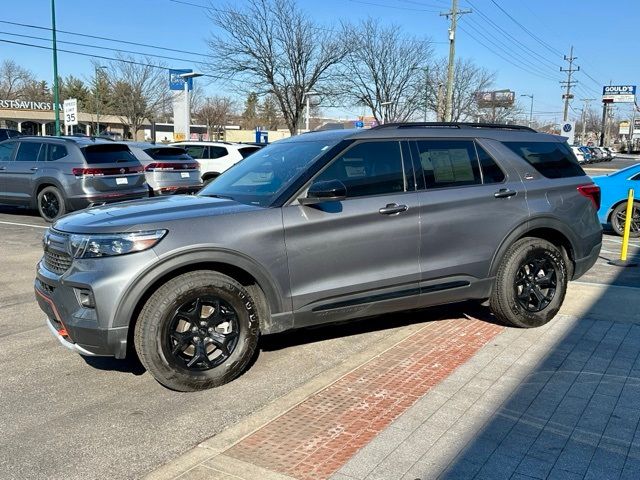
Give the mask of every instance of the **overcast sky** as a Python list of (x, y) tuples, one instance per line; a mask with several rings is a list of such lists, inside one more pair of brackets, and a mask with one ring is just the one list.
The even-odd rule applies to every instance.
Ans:
[[(548, 120), (561, 119), (562, 103), (560, 81), (567, 77), (558, 68), (567, 66), (562, 57), (572, 45), (581, 71), (575, 74), (578, 85), (570, 113), (576, 117), (582, 105), (578, 98), (598, 98), (593, 104), (598, 106), (603, 84), (636, 84), (640, 82), (637, 31), (640, 26), (640, 0), (618, 0), (614, 3), (595, 0), (460, 0), (460, 7), (474, 11), (462, 17), (457, 39), (457, 56), (471, 59), (497, 73), (494, 87), (514, 89), (517, 94), (534, 94), (534, 115)], [(212, 26), (204, 9), (170, 0), (57, 0), (57, 29), (205, 54)], [(378, 17), (384, 22), (400, 24), (407, 35), (418, 35), (433, 40), (436, 55), (448, 55), (447, 34), (448, 21), (438, 13), (448, 10), (450, 3), (444, 0), (298, 0), (301, 7), (323, 25), (336, 25), (342, 20), (356, 21), (367, 16)], [(151, 53), (184, 59), (165, 62), (171, 67), (200, 69), (196, 62), (203, 60), (201, 56), (146, 48), (59, 33), (59, 48), (112, 57), (115, 52), (65, 44), (61, 41), (75, 42)], [(0, 59), (13, 59), (34, 72), (38, 77), (50, 81), (52, 75), (50, 51), (0, 42)], [(16, 22), (35, 26), (50, 27), (50, 0), (31, 0), (22, 2), (11, 1), (11, 7), (1, 9), (0, 21)], [(0, 39), (49, 46), (46, 41), (19, 37), (11, 34), (47, 37), (51, 32), (0, 22)], [(59, 57), (59, 73), (63, 76), (70, 74), (86, 78), (92, 71), (90, 58), (60, 52)], [(365, 113), (361, 108), (343, 108), (326, 112), (346, 119)], [(206, 88), (209, 93), (234, 93), (231, 85), (209, 84)], [(209, 0), (184, 0), (197, 5), (209, 5)], [(224, 9), (226, 2), (213, 0), (213, 5)], [(630, 106), (619, 106), (620, 112), (630, 111)], [(529, 99), (522, 98), (523, 105), (528, 111)], [(348, 41), (363, 42), (367, 38), (353, 38)]]

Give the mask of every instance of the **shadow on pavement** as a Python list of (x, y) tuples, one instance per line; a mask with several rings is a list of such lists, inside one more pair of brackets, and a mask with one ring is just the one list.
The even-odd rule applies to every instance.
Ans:
[[(554, 479), (640, 479), (640, 321), (616, 321), (616, 314), (623, 305), (603, 305), (614, 286), (609, 285), (604, 294), (596, 299), (587, 313), (578, 318), (547, 356), (540, 361), (510, 395), (439, 478), (460, 480), (473, 478)], [(640, 289), (628, 290), (629, 302), (640, 302)], [(617, 278), (631, 273), (620, 269)]]
[(144, 374), (146, 371), (136, 355), (129, 355), (124, 359), (116, 359), (112, 357), (92, 357), (82, 356), (83, 360), (90, 366), (99, 370), (105, 370), (117, 372), (128, 373), (138, 376)]

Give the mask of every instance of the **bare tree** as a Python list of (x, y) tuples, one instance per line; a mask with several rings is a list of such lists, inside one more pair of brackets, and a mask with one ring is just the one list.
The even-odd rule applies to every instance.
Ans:
[[(454, 69), (454, 75), (452, 109), (452, 121), (460, 121), (475, 120), (479, 113), (476, 101), (476, 93), (489, 89), (494, 80), (494, 74), (484, 68), (477, 65), (470, 60), (458, 59)], [(429, 85), (427, 92), (427, 109), (436, 112), (437, 119), (441, 120), (444, 115), (444, 85), (446, 85), (447, 71), (447, 59), (442, 59), (430, 66)]]
[(221, 138), (219, 137), (224, 137), (225, 126), (230, 115), (234, 114), (235, 105), (234, 101), (229, 97), (217, 96), (205, 98), (201, 108), (195, 114), (196, 118), (207, 126), (207, 133), (209, 138), (212, 139), (212, 132), (215, 133), (216, 140)]
[(160, 108), (163, 98), (163, 93), (167, 88), (167, 75), (163, 65), (156, 63), (151, 59), (147, 58), (142, 61), (137, 61), (134, 57), (124, 56), (119, 56), (119, 60), (110, 62), (109, 67), (105, 72), (111, 88), (113, 96), (112, 110), (120, 119), (135, 139), (145, 120), (152, 118)]
[(249, 91), (254, 91), (260, 95), (273, 93), (284, 117), (285, 122), (292, 135), (297, 132), (305, 106), (305, 94), (310, 91), (322, 89), (323, 81), (327, 80), (332, 68), (343, 59), (348, 50), (348, 42), (344, 42), (329, 30), (320, 28), (300, 10), (295, 0), (246, 0), (243, 6), (229, 5), (222, 9), (216, 4), (210, 15), (213, 23), (225, 33), (213, 36), (209, 42), (211, 53), (215, 60), (210, 68), (216, 73), (242, 81)]
[(363, 39), (344, 58), (341, 64), (341, 87), (345, 100), (352, 104), (366, 106), (379, 123), (387, 121), (406, 121), (413, 117), (424, 103), (426, 83), (425, 72), (432, 53), (430, 41), (416, 38), (410, 39), (405, 38), (399, 25), (384, 26), (376, 19), (369, 18), (356, 25), (345, 25), (344, 38)]
[(8, 100), (14, 100), (23, 98), (24, 88), (36, 81), (32, 73), (26, 69), (20, 66), (14, 60), (4, 60), (0, 65), (0, 98)]

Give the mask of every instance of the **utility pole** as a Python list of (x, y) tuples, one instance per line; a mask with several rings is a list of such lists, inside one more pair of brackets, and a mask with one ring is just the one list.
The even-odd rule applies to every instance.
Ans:
[(448, 31), (449, 35), (449, 54), (445, 103), (445, 121), (450, 122), (452, 121), (452, 109), (453, 87), (455, 60), (455, 36), (458, 17), (473, 12), (470, 10), (458, 10), (458, 0), (452, 0), (452, 6), (450, 11), (445, 13), (441, 13), (440, 16), (446, 16), (450, 21), (450, 26)]
[(429, 83), (429, 72), (428, 67), (424, 67), (425, 75), (425, 85), (424, 100), (423, 117), (423, 121), (426, 122), (427, 120), (428, 101)]
[(55, 8), (55, 0), (51, 0), (52, 30), (52, 41), (53, 63), (53, 72), (54, 76), (53, 83), (54, 108), (55, 122), (55, 135), (60, 137), (60, 124), (59, 101), (58, 73), (57, 68), (57, 50), (56, 31)]
[(579, 71), (581, 67), (577, 66), (575, 69), (573, 66), (573, 62), (578, 58), (573, 56), (573, 46), (571, 46), (568, 58), (565, 54), (564, 58), (569, 64), (569, 68), (567, 69), (560, 67), (560, 72), (567, 72), (567, 80), (560, 82), (563, 87), (566, 87), (566, 92), (563, 96), (565, 102), (564, 105), (563, 121), (566, 122), (568, 119), (568, 115), (569, 101), (572, 97), (571, 92), (571, 88), (577, 84), (577, 82), (571, 80), (573, 72)]
[(589, 108), (589, 105), (591, 101), (595, 101), (597, 99), (593, 98), (581, 98), (583, 99), (579, 99), (583, 102), (582, 114), (581, 115), (582, 128), (581, 139), (581, 143), (585, 144), (586, 130), (586, 113)]

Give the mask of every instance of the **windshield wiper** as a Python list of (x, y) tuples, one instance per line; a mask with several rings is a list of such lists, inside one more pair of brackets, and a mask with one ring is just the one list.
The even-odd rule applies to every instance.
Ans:
[(234, 200), (234, 198), (232, 196), (216, 194), (201, 194), (200, 196), (210, 197), (217, 198)]

